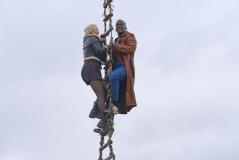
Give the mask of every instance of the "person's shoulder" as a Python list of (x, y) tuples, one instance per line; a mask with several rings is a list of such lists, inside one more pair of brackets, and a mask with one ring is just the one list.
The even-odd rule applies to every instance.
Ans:
[(126, 32), (128, 36), (134, 36), (134, 33), (128, 32)]
[(91, 35), (86, 36), (85, 35), (84, 40), (92, 41), (93, 42), (100, 41), (99, 37), (93, 34)]
[(129, 32), (127, 32), (127, 37), (135, 37), (135, 35), (133, 33)]

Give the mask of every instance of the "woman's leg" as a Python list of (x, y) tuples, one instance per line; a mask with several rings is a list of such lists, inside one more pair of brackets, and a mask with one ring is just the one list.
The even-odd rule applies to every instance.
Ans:
[(99, 80), (97, 81), (92, 81), (91, 80), (90, 85), (97, 97), (96, 104), (97, 102), (97, 106), (98, 106), (100, 111), (103, 112), (104, 112), (105, 108), (105, 97), (103, 83), (103, 82)]
[(104, 90), (103, 81), (92, 81), (90, 84), (97, 97), (97, 105), (101, 113), (101, 118), (99, 119), (101, 119), (97, 125), (100, 128), (105, 129), (109, 127), (107, 121), (107, 114), (108, 113), (104, 112), (105, 108), (105, 97)]

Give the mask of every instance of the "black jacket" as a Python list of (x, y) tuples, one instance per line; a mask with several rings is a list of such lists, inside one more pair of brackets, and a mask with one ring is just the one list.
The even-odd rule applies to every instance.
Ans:
[(93, 35), (89, 35), (89, 36), (84, 37), (83, 46), (84, 58), (91, 56), (94, 56), (99, 58), (100, 60), (105, 61), (106, 59), (107, 54), (107, 50), (103, 45), (101, 41), (97, 36)]

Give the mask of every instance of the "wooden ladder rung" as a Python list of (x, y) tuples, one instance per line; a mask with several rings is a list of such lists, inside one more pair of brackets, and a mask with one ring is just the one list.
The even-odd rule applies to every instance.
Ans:
[(103, 20), (105, 22), (109, 20), (113, 15), (113, 13), (110, 13), (107, 15), (106, 16)]
[(109, 140), (111, 141), (109, 141), (100, 148), (101, 152), (103, 150), (113, 143), (113, 141)]
[(110, 155), (110, 156), (104, 159), (105, 160), (111, 160), (112, 158), (115, 159), (115, 155), (113, 154)]
[(106, 9), (113, 0), (108, 0), (107, 2), (103, 4), (103, 7)]

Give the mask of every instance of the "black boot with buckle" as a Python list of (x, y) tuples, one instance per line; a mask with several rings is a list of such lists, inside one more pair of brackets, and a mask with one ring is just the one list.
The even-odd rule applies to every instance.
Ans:
[(109, 127), (107, 115), (109, 113), (103, 112), (101, 119), (98, 123), (97, 126), (98, 127), (104, 130), (108, 129)]
[(99, 111), (99, 109), (97, 105), (96, 101), (94, 101), (93, 107), (90, 112), (89, 117), (90, 118), (96, 118), (101, 119), (103, 113)]

